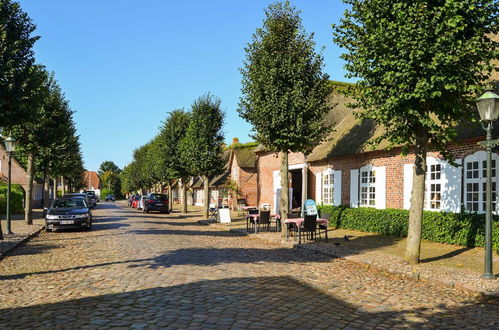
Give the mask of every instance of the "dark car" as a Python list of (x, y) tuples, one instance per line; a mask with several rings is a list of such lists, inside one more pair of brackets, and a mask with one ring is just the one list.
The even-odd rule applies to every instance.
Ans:
[(114, 202), (115, 200), (114, 195), (110, 194), (107, 195), (105, 200), (108, 201), (112, 201)]
[(71, 193), (63, 195), (65, 196), (62, 197), (64, 198), (68, 197), (66, 198), (77, 197), (84, 198), (89, 208), (93, 208), (97, 205), (96, 201), (95, 196), (91, 197), (93, 196), (88, 195), (85, 193)]
[(164, 194), (150, 193), (152, 194), (148, 194), (144, 202), (143, 212), (147, 212), (154, 211), (158, 211), (162, 213), (169, 213), (168, 202), (168, 196)]
[(85, 193), (90, 196), (94, 196), (96, 200), (96, 202), (100, 202), (100, 199), (98, 195), (96, 195), (95, 191), (83, 191), (83, 193)]
[(45, 210), (46, 214), (45, 219), (45, 225), (46, 231), (50, 231), (58, 229), (67, 229), (74, 228), (91, 230), (92, 224), (92, 214), (85, 199), (79, 196), (72, 196), (54, 200), (49, 208)]

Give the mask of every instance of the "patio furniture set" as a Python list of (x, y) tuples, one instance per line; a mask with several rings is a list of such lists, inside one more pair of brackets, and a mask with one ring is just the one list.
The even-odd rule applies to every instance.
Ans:
[[(291, 234), (295, 234), (295, 236), (298, 240), (298, 244), (301, 244), (303, 234), (308, 239), (316, 239), (318, 234), (321, 239), (321, 232), (324, 232), (326, 243), (328, 239), (328, 229), (329, 215), (323, 213), (322, 217), (318, 217), (318, 215), (305, 215), (301, 218), (299, 213), (290, 213), (284, 222), (286, 225), (286, 239), (288, 239)], [(281, 225), (281, 218), (280, 214), (272, 214), (270, 210), (260, 210), (255, 206), (246, 206), (242, 208), (246, 211), (246, 227), (248, 233), (252, 225), (255, 234), (258, 233), (261, 225), (263, 230), (270, 231), (271, 224), (275, 221), (276, 231), (280, 231)]]

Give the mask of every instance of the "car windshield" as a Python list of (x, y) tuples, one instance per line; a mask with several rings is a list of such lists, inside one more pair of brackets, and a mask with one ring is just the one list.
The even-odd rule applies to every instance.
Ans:
[(167, 195), (159, 194), (151, 194), (150, 197), (150, 199), (158, 201), (165, 201), (167, 199), (166, 196)]
[(59, 199), (54, 201), (51, 207), (55, 209), (60, 208), (85, 208), (86, 206), (84, 199), (80, 198), (62, 198), (64, 199)]
[(87, 191), (86, 194), (89, 195), (95, 195), (95, 192), (93, 191)]

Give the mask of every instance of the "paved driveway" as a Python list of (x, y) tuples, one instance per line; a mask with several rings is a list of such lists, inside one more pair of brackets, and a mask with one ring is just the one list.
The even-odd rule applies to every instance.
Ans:
[(412, 327), (442, 327), (499, 328), (499, 306), (493, 302), (481, 302), (455, 289), (388, 276), (345, 261), (299, 249), (291, 249), (259, 240), (199, 225), (195, 216), (144, 214), (119, 203), (100, 203), (94, 214), (94, 230), (90, 232), (66, 232), (44, 233), (0, 262), (0, 328), (66, 327), (77, 328), (131, 327), (180, 328), (342, 328), (407, 326)]

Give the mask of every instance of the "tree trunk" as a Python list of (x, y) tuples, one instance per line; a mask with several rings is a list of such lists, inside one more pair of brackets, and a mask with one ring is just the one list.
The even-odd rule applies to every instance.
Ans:
[(420, 260), (420, 254), (422, 230), (422, 220), (424, 204), (425, 186), (426, 161), (428, 138), (426, 131), (421, 127), (416, 134), (416, 142), (415, 159), (413, 171), (413, 183), (409, 216), (408, 234), (404, 259), (410, 264), (417, 264)]
[(42, 197), (43, 195), (43, 207), (48, 207), (50, 203), (49, 198), (49, 179), (47, 175), (44, 175), (44, 179), (43, 192)]
[(63, 197), (66, 193), (66, 189), (65, 180), (64, 176), (61, 176), (61, 184), (62, 189), (61, 191)]
[(25, 220), (28, 225), (32, 225), (33, 223), (32, 208), (33, 200), (32, 196), (33, 186), (34, 164), (34, 152), (29, 152), (27, 159), (27, 181), (26, 183), (27, 185), (25, 203)]
[(57, 191), (58, 193), (57, 186), (57, 177), (53, 177), (52, 179), (53, 183), (53, 189), (52, 200), (56, 199), (57, 197)]
[(173, 201), (172, 190), (172, 186), (170, 181), (168, 181), (168, 201), (169, 205), (168, 205), (170, 212), (173, 210)]
[(204, 198), (203, 209), (203, 217), (206, 219), (210, 218), (209, 217), (210, 194), (209, 183), (209, 179), (207, 176), (203, 176), (202, 179), (203, 179), (204, 187), (204, 195), (203, 200)]
[(280, 152), (279, 155), (281, 159), (280, 173), (281, 181), (281, 186), (280, 205), (279, 209), (281, 213), (281, 224), (283, 229), (281, 234), (285, 235), (285, 227), (284, 220), (288, 219), (289, 207), (289, 196), (288, 181), (289, 183), (288, 176), (288, 152)]
[(182, 210), (182, 213), (186, 214), (188, 212), (187, 207), (187, 198), (186, 183), (184, 179), (181, 179), (180, 183), (181, 189)]

